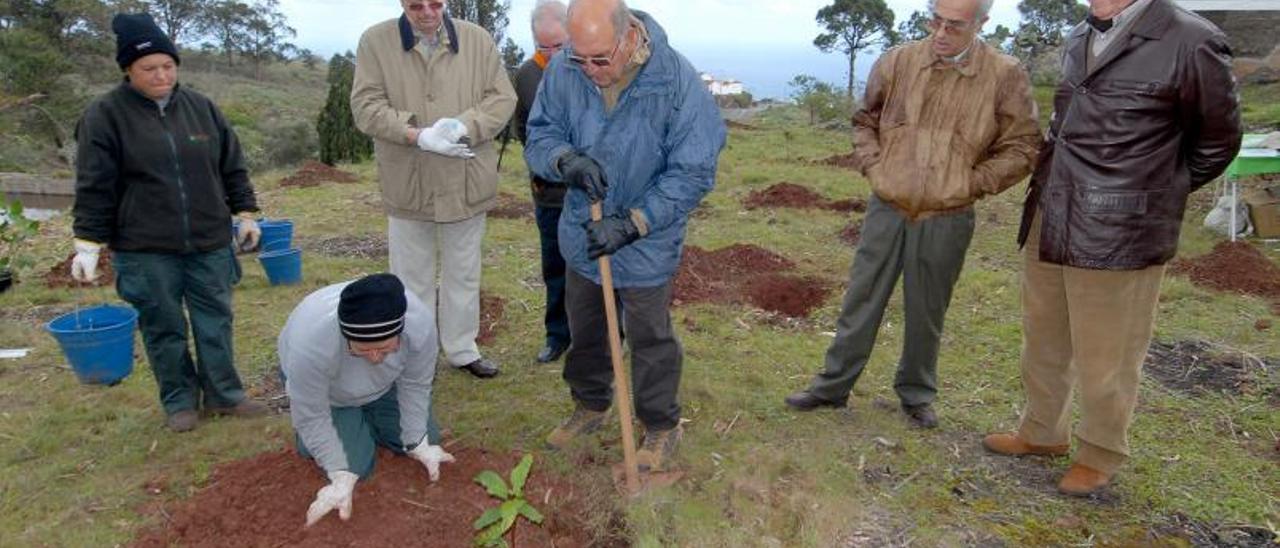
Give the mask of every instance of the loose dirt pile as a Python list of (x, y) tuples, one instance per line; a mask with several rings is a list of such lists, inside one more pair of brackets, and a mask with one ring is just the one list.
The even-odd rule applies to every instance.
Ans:
[(500, 193), (497, 198), (497, 205), (487, 213), (488, 217), (506, 219), (527, 219), (532, 220), (534, 216), (534, 205), (530, 199), (526, 198), (519, 198), (513, 195), (505, 193)]
[(726, 127), (730, 129), (755, 130), (759, 129), (756, 126), (749, 124), (733, 120), (725, 120)]
[(854, 220), (846, 225), (838, 234), (839, 239), (848, 245), (855, 246), (860, 242), (862, 223), (860, 220)]
[(99, 256), (96, 272), (98, 277), (95, 281), (86, 283), (75, 281), (71, 276), (71, 264), (75, 255), (74, 253), (68, 254), (64, 260), (51, 267), (43, 276), (47, 288), (55, 288), (94, 287), (112, 286), (115, 282), (115, 275), (112, 267), (111, 252), (108, 248), (103, 248)]
[(702, 302), (722, 304), (747, 303), (768, 311), (796, 318), (806, 317), (824, 302), (831, 289), (829, 284), (818, 278), (783, 275), (796, 265), (786, 258), (762, 248), (748, 244), (736, 244), (710, 252), (696, 246), (687, 246), (674, 282), (673, 299), (675, 304)]
[[(138, 547), (191, 546), (316, 546), (471, 546), (475, 533), (471, 525), (481, 513), (497, 504), (473, 478), (482, 470), (493, 470), (506, 478), (518, 457), (459, 447), (448, 448), (458, 462), (443, 464), (440, 480), (431, 484), (421, 463), (380, 449), (373, 477), (356, 485), (351, 519), (340, 522), (335, 511), (311, 528), (303, 528), (306, 511), (317, 491), (327, 483), (317, 467), (288, 448), (220, 466), (213, 471), (208, 485), (186, 500), (174, 503), (156, 499), (145, 511), (161, 524), (141, 533), (133, 544)], [(562, 478), (550, 477), (536, 460), (526, 488), (526, 499), (546, 516), (541, 527), (519, 520), (514, 527), (517, 546), (587, 546), (592, 544), (584, 492)], [(168, 489), (168, 481), (159, 477), (141, 486), (148, 494), (159, 496)]]
[(838, 154), (819, 161), (819, 164), (856, 170), (857, 168), (856, 160), (854, 158), (854, 153), (843, 154), (843, 155)]
[(1209, 343), (1201, 341), (1178, 341), (1171, 344), (1152, 341), (1144, 366), (1145, 373), (1159, 382), (1168, 389), (1193, 395), (1213, 394), (1223, 392), (1239, 395), (1262, 391), (1274, 397), (1280, 396), (1280, 359), (1257, 358), (1226, 349), (1216, 348)]
[(500, 329), (505, 311), (505, 300), (495, 295), (481, 293), (480, 330), (476, 340), (477, 344), (486, 345), (492, 343)]
[(317, 186), (325, 182), (346, 183), (354, 183), (359, 181), (358, 177), (353, 174), (322, 163), (312, 160), (307, 162), (293, 174), (281, 180), (280, 187), (297, 187), (301, 188)]
[(1195, 258), (1175, 260), (1171, 267), (1173, 273), (1188, 276), (1194, 284), (1209, 288), (1265, 298), (1277, 303), (1272, 312), (1280, 312), (1280, 268), (1255, 247), (1244, 241), (1229, 242), (1225, 241), (1216, 245), (1210, 253)]
[(851, 199), (831, 201), (814, 191), (804, 186), (787, 182), (783, 182), (771, 186), (765, 189), (751, 192), (742, 202), (746, 209), (775, 208), (821, 209), (843, 212), (865, 211), (866, 201), (859, 199)]

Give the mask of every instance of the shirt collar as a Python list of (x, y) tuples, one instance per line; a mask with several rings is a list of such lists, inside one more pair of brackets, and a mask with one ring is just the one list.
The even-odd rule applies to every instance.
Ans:
[(974, 61), (973, 63), (974, 51), (977, 46), (978, 38), (975, 37), (972, 43), (961, 52), (954, 56), (947, 57), (941, 56), (930, 50), (934, 60), (932, 67), (941, 69), (953, 68), (965, 76), (972, 76), (977, 73)]
[(1124, 28), (1145, 11), (1146, 7), (1152, 3), (1152, 0), (1137, 0), (1111, 18), (1112, 24), (1111, 28), (1105, 33), (1094, 30), (1095, 34), (1105, 36), (1113, 32)]

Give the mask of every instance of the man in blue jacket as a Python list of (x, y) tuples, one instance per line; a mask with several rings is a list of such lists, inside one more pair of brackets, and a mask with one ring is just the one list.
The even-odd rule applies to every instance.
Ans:
[[(725, 141), (725, 128), (716, 104), (689, 62), (669, 46), (664, 30), (646, 13), (629, 10), (622, 0), (574, 0), (569, 7), (570, 50), (557, 54), (546, 70), (527, 125), (526, 162), (536, 177), (569, 185), (559, 226), (560, 249), (569, 266), (566, 297), (572, 343), (563, 374), (576, 405), (574, 413), (548, 436), (548, 446), (561, 448), (576, 436), (599, 429), (612, 398), (612, 376), (597, 258), (611, 254), (613, 279), (624, 308), (623, 320), (631, 349), (636, 412), (646, 431), (637, 459), (642, 470), (662, 471), (668, 466), (681, 436), (677, 396), (683, 353), (670, 321), (671, 281), (679, 263), (688, 216), (714, 185), (717, 160)], [(602, 202), (604, 220), (590, 221), (590, 203)]]

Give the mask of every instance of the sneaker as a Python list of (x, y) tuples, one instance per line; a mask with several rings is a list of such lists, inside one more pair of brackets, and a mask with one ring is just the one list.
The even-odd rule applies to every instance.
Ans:
[(1034, 445), (1024, 440), (1014, 432), (988, 434), (982, 441), (983, 446), (992, 453), (1009, 456), (1023, 456), (1027, 455), (1050, 456), (1063, 456), (1069, 453), (1070, 446), (1066, 444), (1058, 445)]
[(227, 407), (209, 407), (205, 408), (206, 413), (212, 415), (220, 415), (247, 418), (266, 416), (270, 410), (263, 404), (247, 398), (233, 406)]
[(178, 433), (191, 431), (196, 428), (199, 421), (198, 413), (191, 409), (185, 409), (169, 415), (166, 419), (166, 426), (172, 431)]
[(682, 427), (677, 426), (674, 428), (663, 430), (646, 431), (641, 447), (636, 456), (639, 470), (643, 472), (662, 472), (670, 468), (682, 435)]
[(603, 411), (593, 411), (578, 404), (572, 415), (555, 428), (548, 436), (545, 445), (548, 450), (559, 450), (564, 448), (576, 437), (592, 433), (601, 428), (607, 413)]

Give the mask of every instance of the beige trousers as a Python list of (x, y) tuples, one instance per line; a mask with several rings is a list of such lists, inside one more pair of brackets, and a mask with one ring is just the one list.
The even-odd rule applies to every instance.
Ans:
[(435, 223), (388, 217), (390, 270), (436, 315), (440, 343), (447, 361), (455, 367), (461, 367), (482, 358), (475, 340), (479, 332), (481, 264), (481, 246), (486, 224), (486, 215), (482, 213), (468, 219), (452, 223)]
[(1165, 267), (1161, 265), (1133, 271), (1089, 270), (1039, 261), (1040, 218), (1036, 217), (1024, 250), (1024, 269), (1022, 274), (1023, 336), (1021, 367), (1027, 402), (1020, 421), (1019, 436), (1035, 445), (1063, 445), (1069, 443), (1072, 392), (1078, 388), (1081, 419), (1075, 435), (1079, 442), (1075, 462), (1112, 475), (1129, 456), (1127, 434), (1137, 399), (1142, 367), (1152, 334), (1160, 285)]

